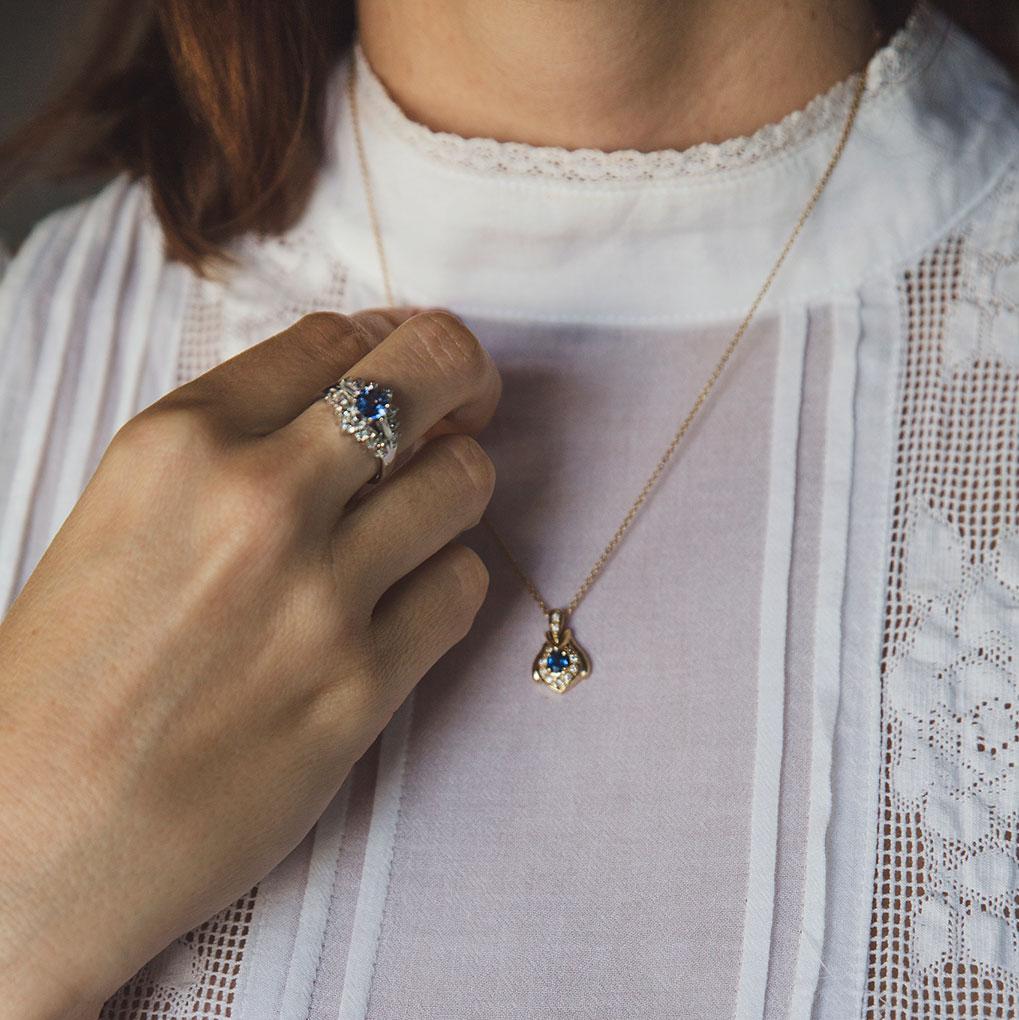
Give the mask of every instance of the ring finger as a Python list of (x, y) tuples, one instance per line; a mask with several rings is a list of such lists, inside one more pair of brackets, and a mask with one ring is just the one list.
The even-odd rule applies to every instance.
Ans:
[[(401, 449), (406, 450), (441, 421), (449, 431), (477, 432), (490, 420), (502, 387), (494, 363), (472, 332), (454, 315), (443, 310), (419, 313), (403, 323), (350, 369), (346, 376), (374, 381), (393, 390), (393, 403), (399, 407)], [(368, 449), (339, 428), (333, 407), (320, 398), (289, 423), (266, 438), (276, 454), (295, 467), (307, 488), (315, 493), (316, 500), (331, 507), (335, 521), (352, 495), (374, 476), (378, 460)]]

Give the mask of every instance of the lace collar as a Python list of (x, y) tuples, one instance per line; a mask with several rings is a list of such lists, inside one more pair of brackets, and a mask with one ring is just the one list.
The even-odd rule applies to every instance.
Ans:
[[(360, 95), (365, 144), (396, 294), (401, 303), (445, 305), (466, 316), (523, 317), (537, 321), (662, 324), (728, 319), (744, 314), (830, 157), (857, 79), (847, 78), (797, 112), (744, 138), (678, 150), (647, 152), (570, 150), (438, 133), (406, 116), (364, 63)], [(924, 3), (869, 63), (867, 92), (844, 155), (760, 312), (781, 302), (801, 304), (854, 295), (864, 280), (897, 267), (932, 245), (990, 189), (1019, 153), (1019, 123), (1013, 79), (989, 53), (939, 12)], [(329, 123), (334, 145), (303, 222), (348, 271), (347, 294), (351, 306), (385, 301), (344, 86), (350, 60), (364, 59), (353, 46), (338, 64)]]
[[(842, 80), (798, 110), (748, 136), (734, 137), (718, 143), (703, 143), (684, 149), (602, 151), (589, 148), (570, 149), (438, 132), (410, 118), (394, 100), (368, 60), (357, 38), (352, 47), (357, 66), (359, 94), (364, 115), (425, 156), (474, 173), (584, 181), (635, 181), (664, 180), (748, 166), (797, 147), (843, 120), (857, 76)], [(948, 28), (943, 19), (922, 1), (906, 22), (872, 57), (868, 65), (865, 103), (870, 103), (913, 73), (916, 67), (931, 57)]]

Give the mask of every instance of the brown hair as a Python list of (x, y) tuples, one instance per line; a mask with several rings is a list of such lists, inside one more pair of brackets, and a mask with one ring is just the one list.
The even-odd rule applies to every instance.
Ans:
[[(48, 169), (54, 176), (125, 172), (148, 180), (170, 256), (200, 270), (232, 238), (249, 231), (276, 233), (291, 225), (303, 209), (324, 154), (325, 85), (336, 60), (354, 37), (354, 0), (108, 0), (97, 12), (92, 44), (84, 61), (56, 97), (29, 123), (0, 147), (0, 189), (6, 189), (49, 153)], [(1012, 66), (1019, 64), (1015, 0), (953, 0), (940, 4)], [(890, 32), (903, 22), (911, 6), (909, 0), (874, 0), (883, 29)]]

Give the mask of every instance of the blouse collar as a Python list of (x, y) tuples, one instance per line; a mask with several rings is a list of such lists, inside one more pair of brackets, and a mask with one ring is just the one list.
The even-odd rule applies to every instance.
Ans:
[[(463, 315), (526, 317), (545, 320), (664, 323), (742, 315), (772, 265), (831, 155), (858, 80), (854, 74), (803, 107), (749, 136), (677, 150), (573, 150), (437, 132), (411, 119), (391, 97), (356, 40), (337, 68), (330, 120), (335, 146), (308, 213), (350, 266), (360, 267), (363, 301), (381, 304), (381, 279), (360, 176), (345, 85), (349, 60), (356, 61), (362, 131), (396, 297), (400, 303), (448, 306)], [(869, 277), (898, 267), (938, 240), (994, 183), (1019, 151), (1013, 79), (989, 53), (935, 9), (922, 2), (906, 23), (871, 59), (859, 115), (841, 161), (768, 296), (764, 306), (830, 300), (853, 292)]]

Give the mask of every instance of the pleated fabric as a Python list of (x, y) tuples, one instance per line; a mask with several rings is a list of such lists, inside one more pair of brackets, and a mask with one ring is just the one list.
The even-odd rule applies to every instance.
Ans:
[(144, 187), (120, 177), (95, 197), (52, 215), (32, 233), (12, 262), (0, 288), (0, 373), (0, 464), (4, 481), (0, 488), (0, 580), (5, 606), (13, 599), (84, 488), (116, 428), (168, 389), (173, 378), (188, 276), (182, 267), (165, 261), (161, 234)]
[[(546, 623), (483, 530), (465, 536), (490, 565), (491, 592), (470, 635), (432, 669), (348, 777), (300, 845), (243, 897), (174, 941), (107, 1002), (103, 1019), (349, 1020), (553, 1017), (928, 1020), (1018, 1016), (1019, 700), (1015, 666), (1019, 627), (1019, 109), (1010, 78), (986, 51), (924, 4), (871, 62), (860, 117), (839, 168), (696, 427), (572, 624), (595, 662), (592, 676), (561, 699), (529, 680)], [(117, 179), (99, 195), (43, 221), (11, 262), (0, 285), (0, 573), (9, 605), (75, 501), (118, 426), (152, 400), (318, 308), (350, 311), (384, 301), (342, 84), (351, 59), (359, 72), (366, 143), (399, 301), (452, 307), (483, 340), (503, 374), (503, 401), (481, 439), (498, 469), (490, 516), (552, 602), (566, 602), (616, 526), (752, 299), (828, 158), (852, 95), (852, 78), (752, 136), (678, 152), (566, 150), (433, 132), (401, 111), (356, 44), (338, 66), (329, 122), (334, 145), (304, 218), (282, 237), (240, 239), (236, 273), (204, 280), (167, 261), (144, 184)]]

